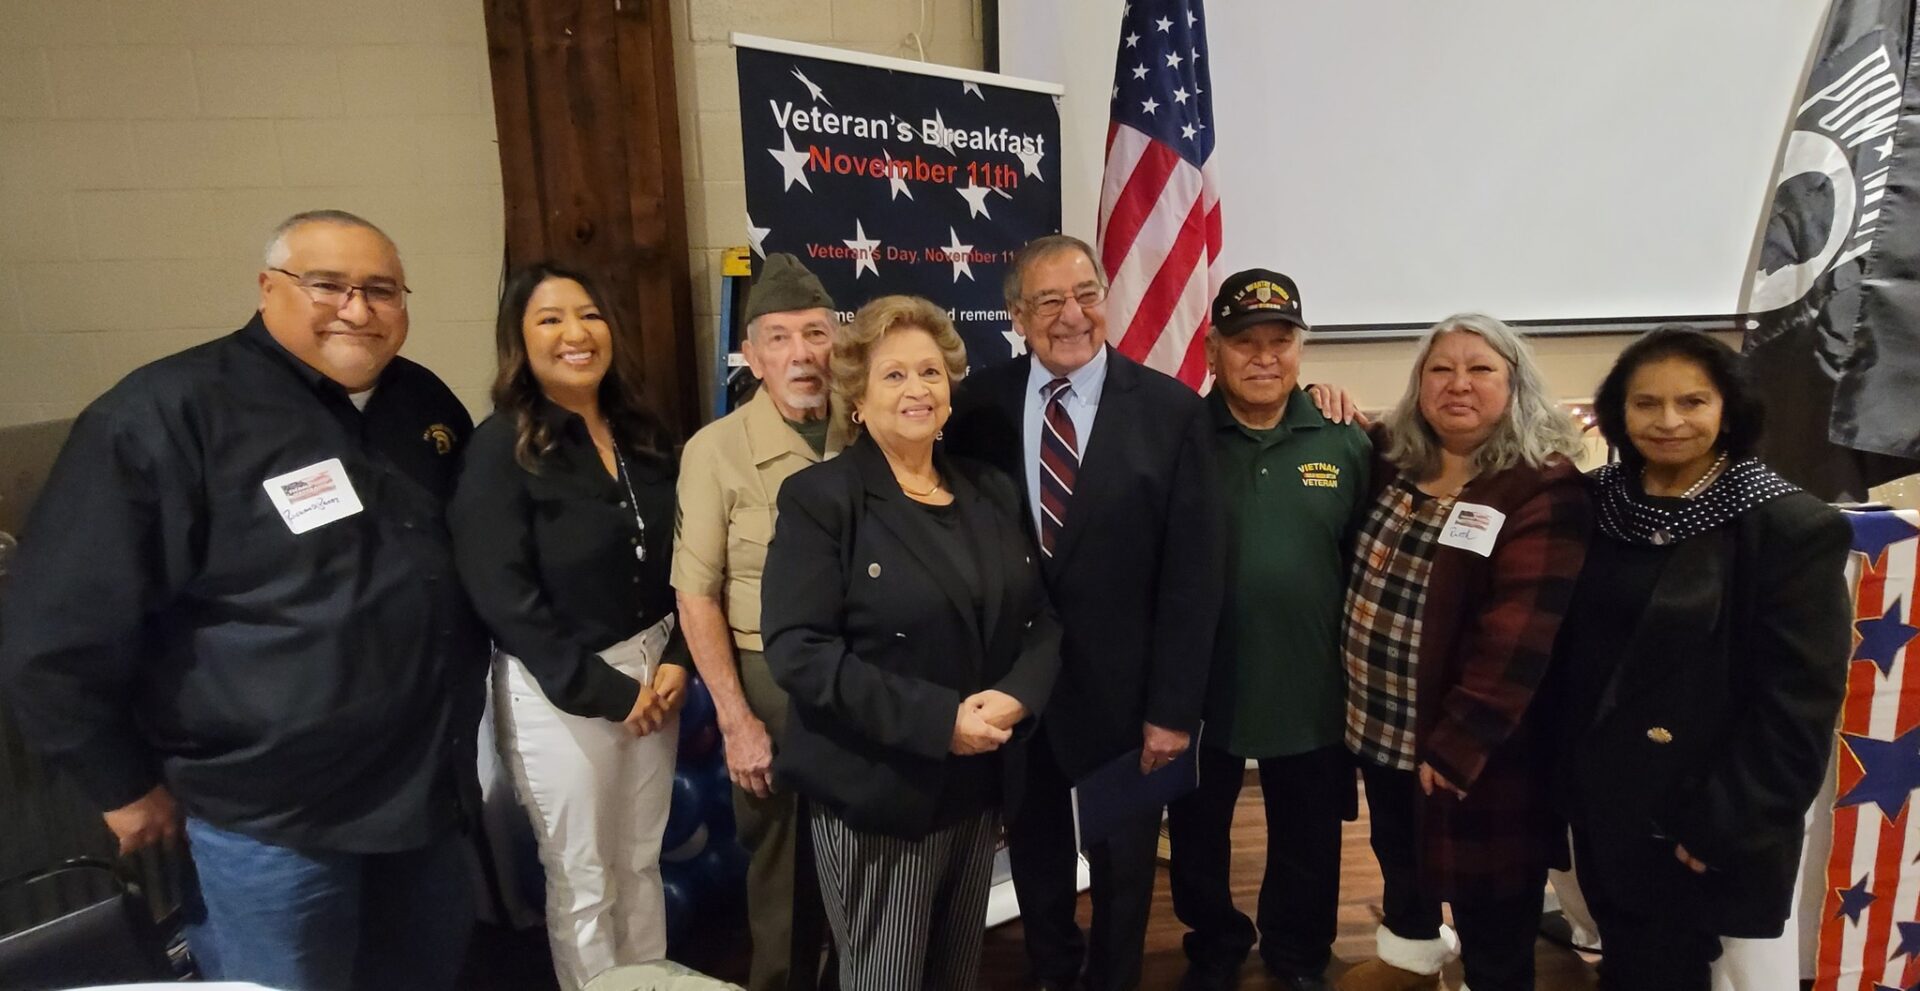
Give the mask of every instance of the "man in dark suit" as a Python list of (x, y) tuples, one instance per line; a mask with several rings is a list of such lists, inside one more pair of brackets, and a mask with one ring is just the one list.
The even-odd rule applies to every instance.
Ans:
[(1143, 811), (1087, 851), (1094, 883), (1091, 948), (1074, 920), (1076, 840), (1069, 792), (1073, 781), (1123, 754), (1138, 750), (1142, 774), (1166, 765), (1187, 749), (1198, 727), (1224, 580), (1223, 538), (1206, 405), (1175, 379), (1143, 367), (1106, 345), (1106, 278), (1092, 248), (1076, 238), (1056, 234), (1023, 247), (1004, 287), (1010, 315), (1031, 354), (965, 379), (946, 435), (954, 451), (994, 464), (1017, 481), (1043, 562), (1043, 574), (1064, 631), (1058, 686), (1028, 754), (1026, 805), (1009, 830), (1012, 866), (1033, 974), (1040, 987), (1068, 988), (1081, 981), (1095, 991), (1137, 987), (1154, 874), (1161, 811)]

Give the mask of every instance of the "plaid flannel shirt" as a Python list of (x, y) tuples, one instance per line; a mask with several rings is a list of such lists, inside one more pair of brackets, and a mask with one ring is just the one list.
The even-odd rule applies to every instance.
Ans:
[(1375, 764), (1406, 771), (1416, 769), (1416, 661), (1433, 550), (1454, 500), (1429, 497), (1402, 478), (1379, 493), (1359, 532), (1345, 610), (1347, 621), (1343, 650), (1348, 683), (1345, 741), (1350, 751)]

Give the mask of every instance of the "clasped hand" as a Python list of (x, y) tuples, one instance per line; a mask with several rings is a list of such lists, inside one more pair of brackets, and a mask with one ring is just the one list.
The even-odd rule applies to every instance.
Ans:
[(684, 704), (686, 696), (687, 672), (685, 667), (669, 664), (658, 664), (650, 684), (642, 686), (633, 708), (622, 724), (636, 737), (644, 737), (658, 730)]
[(1012, 729), (1027, 714), (1024, 705), (1005, 692), (989, 689), (968, 697), (961, 702), (957, 710), (950, 746), (951, 753), (964, 756), (991, 752), (1011, 739)]

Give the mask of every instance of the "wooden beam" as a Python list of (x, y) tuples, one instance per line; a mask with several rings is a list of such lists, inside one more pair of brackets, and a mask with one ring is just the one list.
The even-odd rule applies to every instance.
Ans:
[(684, 436), (700, 424), (694, 363), (688, 241), (669, 0), (486, 0), (485, 9), (505, 203), (507, 263), (513, 268), (545, 259), (583, 270), (601, 283), (622, 333), (617, 346), (637, 349), (645, 375), (643, 387), (657, 409)]

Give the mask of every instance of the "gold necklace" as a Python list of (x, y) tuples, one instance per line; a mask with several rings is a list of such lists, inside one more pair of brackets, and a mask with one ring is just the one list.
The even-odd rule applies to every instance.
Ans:
[(944, 490), (944, 485), (937, 478), (931, 487), (923, 491), (909, 487), (906, 481), (896, 476), (896, 481), (905, 493), (916, 498), (924, 498)]

